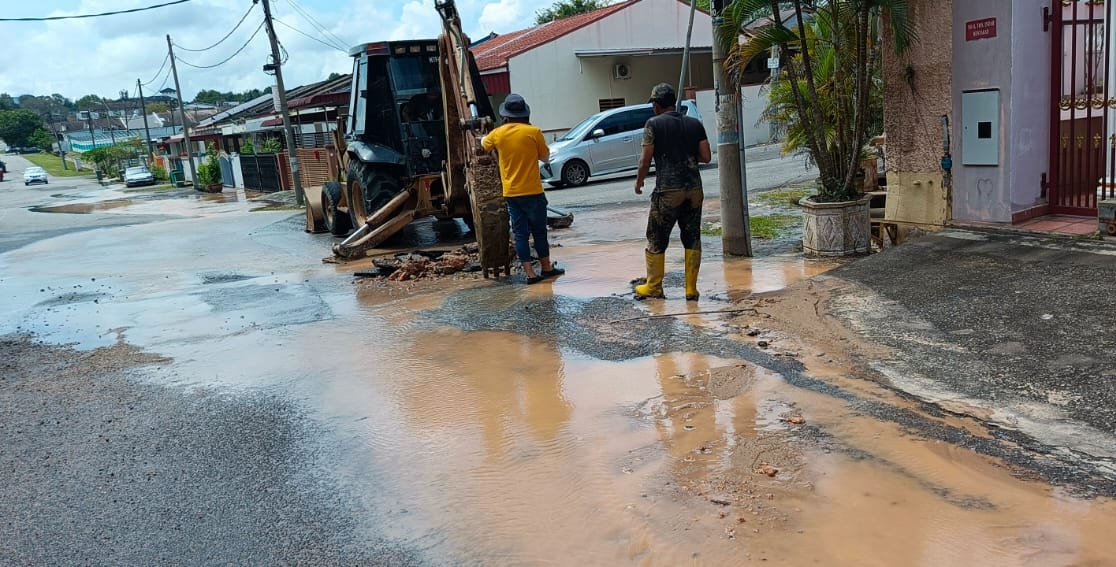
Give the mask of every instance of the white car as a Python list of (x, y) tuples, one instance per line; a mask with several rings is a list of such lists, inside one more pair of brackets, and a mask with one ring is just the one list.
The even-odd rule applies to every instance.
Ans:
[(27, 168), (24, 172), (24, 179), (25, 185), (28, 185), (40, 182), (44, 184), (48, 184), (48, 174), (43, 168), (35, 166)]
[[(555, 187), (584, 185), (590, 177), (637, 169), (642, 150), (641, 142), (645, 123), (655, 115), (650, 102), (608, 110), (592, 115), (567, 132), (562, 138), (549, 144), (550, 163), (540, 162), (540, 171), (543, 181)], [(678, 102), (677, 109), (680, 113), (702, 120), (695, 101), (691, 99)]]
[(150, 185), (155, 183), (155, 179), (150, 171), (146, 167), (140, 166), (128, 167), (125, 171), (124, 177), (125, 185), (128, 187), (143, 185)]

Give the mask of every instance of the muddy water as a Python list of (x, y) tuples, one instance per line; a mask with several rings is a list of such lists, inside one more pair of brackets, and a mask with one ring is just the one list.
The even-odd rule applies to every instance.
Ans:
[[(435, 295), (409, 297), (390, 319), (399, 339), (386, 367), (362, 376), (370, 396), (363, 400), (348, 390), (325, 404), (392, 408), (389, 421), (367, 415), (356, 435), (407, 473), (398, 484), (427, 529), (452, 549), (490, 565), (734, 565), (756, 562), (778, 565), (1116, 565), (1116, 504), (1075, 498), (1037, 482), (1020, 480), (1003, 464), (955, 446), (932, 441), (860, 413), (842, 401), (789, 386), (780, 375), (745, 362), (677, 352), (608, 363), (567, 352), (544, 339), (497, 331), (466, 332), (453, 328), (419, 329), (406, 313), (439, 308)], [(547, 288), (521, 286), (503, 292), (513, 298), (550, 293), (577, 296), (625, 288), (625, 270), (639, 269), (624, 246), (598, 247), (589, 259), (567, 249), (576, 269)], [(739, 293), (768, 291), (800, 281), (832, 265), (783, 259), (727, 262), (721, 271)], [(685, 310), (682, 300), (645, 304), (650, 314)], [(712, 269), (702, 290), (726, 285)]]
[[(3, 256), (3, 331), (32, 330), (49, 340), (89, 347), (122, 340), (175, 360), (161, 378), (193, 386), (274, 389), (301, 400), (357, 447), (340, 467), (354, 498), (394, 498), (392, 518), (375, 529), (443, 556), (483, 565), (918, 565), (1116, 565), (1116, 504), (1078, 498), (1018, 477), (1006, 465), (863, 414), (839, 399), (790, 386), (781, 375), (748, 362), (685, 352), (665, 352), (619, 361), (598, 360), (562, 347), (544, 336), (432, 326), (422, 313), (444, 309), (443, 299), (468, 287), (489, 290), (471, 309), (497, 311), (552, 294), (577, 299), (626, 294), (643, 267), (641, 241), (606, 242), (630, 229), (613, 225), (562, 236), (553, 256), (570, 272), (535, 287), (477, 280), (386, 286), (351, 285), (349, 273), (360, 268), (309, 263), (307, 238), (256, 214), (227, 227), (216, 215), (142, 227), (126, 227), (47, 241)], [(697, 307), (681, 299), (681, 253), (668, 251), (667, 301), (639, 304), (649, 314), (688, 313), (685, 323), (714, 325), (719, 316), (693, 312), (734, 307), (725, 300), (785, 287), (833, 266), (791, 257), (724, 261), (709, 253), (698, 285), (704, 298)], [(861, 383), (859, 393), (902, 404), (895, 396)], [(839, 369), (808, 366), (810, 372), (848, 382)], [(113, 258), (112, 270), (92, 280), (98, 259)], [(175, 246), (135, 246), (173, 236)], [(314, 250), (326, 250), (332, 239), (320, 238)]]

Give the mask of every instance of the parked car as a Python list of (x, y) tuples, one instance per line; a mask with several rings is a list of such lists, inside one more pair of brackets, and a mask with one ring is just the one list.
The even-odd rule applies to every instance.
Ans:
[(27, 168), (24, 172), (24, 179), (25, 185), (29, 185), (33, 183), (39, 183), (48, 184), (48, 174), (43, 168), (35, 166)]
[(136, 166), (134, 167), (128, 167), (125, 171), (123, 176), (126, 187), (131, 187), (145, 185), (152, 185), (156, 182), (153, 175), (145, 166)]
[[(654, 115), (651, 103), (646, 103), (607, 110), (590, 116), (567, 132), (563, 137), (549, 144), (550, 152), (550, 164), (539, 163), (543, 181), (555, 187), (584, 185), (590, 177), (637, 169), (641, 152), (642, 134), (646, 121)], [(680, 113), (702, 120), (694, 100), (683, 100), (678, 103), (677, 108)]]

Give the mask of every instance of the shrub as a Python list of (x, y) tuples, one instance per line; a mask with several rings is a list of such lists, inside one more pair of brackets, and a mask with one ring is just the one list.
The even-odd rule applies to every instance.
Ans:
[(198, 166), (198, 176), (200, 184), (204, 186), (216, 185), (222, 183), (220, 165), (216, 146), (212, 143), (207, 145), (207, 152), (205, 160)]
[(165, 181), (169, 179), (168, 172), (164, 167), (156, 165), (157, 166), (152, 167), (150, 171), (155, 178), (162, 181)]
[(240, 147), (240, 153), (247, 155), (255, 154), (255, 149), (253, 144), (251, 140), (245, 139)]
[(282, 146), (280, 142), (277, 138), (273, 137), (268, 137), (264, 142), (261, 148), (261, 153), (278, 153), (282, 150)]

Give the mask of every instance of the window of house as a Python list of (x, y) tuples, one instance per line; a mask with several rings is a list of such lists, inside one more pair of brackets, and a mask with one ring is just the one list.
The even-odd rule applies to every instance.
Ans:
[(603, 111), (622, 107), (626, 105), (624, 98), (610, 98), (608, 99), (599, 99), (599, 111)]

